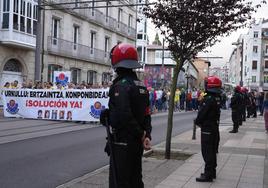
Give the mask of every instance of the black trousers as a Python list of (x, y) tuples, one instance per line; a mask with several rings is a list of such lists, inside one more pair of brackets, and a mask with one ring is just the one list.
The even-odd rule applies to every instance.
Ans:
[(242, 120), (245, 121), (246, 121), (246, 106), (244, 104), (242, 107)]
[(237, 111), (232, 111), (232, 116), (233, 126), (233, 130), (238, 131), (240, 118), (239, 116), (239, 112)]
[[(143, 146), (141, 142), (141, 140), (138, 140), (140, 141), (127, 143), (127, 145), (119, 144), (113, 144), (113, 152), (115, 164), (111, 161), (111, 157), (110, 160), (109, 183), (109, 188), (144, 188), (144, 185), (142, 179), (142, 162)], [(113, 174), (112, 169), (113, 165), (115, 165), (117, 182), (117, 187), (114, 186)]]
[(204, 162), (205, 162), (205, 165), (204, 174), (209, 177), (213, 177), (214, 174), (216, 174), (217, 161), (217, 157), (216, 155), (218, 144), (219, 138), (217, 138), (217, 131), (212, 131), (204, 129), (201, 129), (201, 150)]

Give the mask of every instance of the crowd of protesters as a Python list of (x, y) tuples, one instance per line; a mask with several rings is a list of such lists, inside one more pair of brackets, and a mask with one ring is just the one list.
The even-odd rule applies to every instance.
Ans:
[(37, 81), (33, 82), (32, 80), (25, 81), (20, 84), (19, 84), (17, 80), (12, 81), (14, 82), (6, 82), (3, 87), (3, 88), (12, 89), (61, 89), (59, 90), (68, 89), (92, 89), (105, 88), (109, 87), (110, 83), (104, 82), (101, 84), (90, 84), (83, 81), (80, 84), (71, 82), (65, 85), (64, 85), (60, 83), (45, 82)]
[[(106, 88), (110, 86), (111, 82), (102, 82), (102, 84), (90, 84), (83, 81), (80, 84), (71, 82), (65, 85), (59, 83), (45, 82), (28, 80), (20, 83), (16, 80), (12, 82), (6, 82), (2, 88), (15, 89), (58, 89), (62, 90), (67, 89), (91, 89)], [(184, 110), (187, 111), (198, 111), (199, 105), (205, 94), (204, 90), (195, 88), (187, 90), (188, 92), (183, 88), (177, 88), (175, 92), (174, 101), (174, 111), (180, 111)], [(170, 89), (156, 88), (148, 87), (151, 113), (161, 112), (165, 112), (168, 110), (168, 106), (170, 98)], [(257, 117), (257, 111), (260, 111), (259, 115), (263, 115), (264, 92), (252, 91), (248, 93), (247, 110), (248, 114), (246, 115), (249, 117)], [(231, 98), (232, 96), (232, 92), (227, 92), (222, 94), (222, 109), (230, 109)]]
[[(203, 90), (194, 88), (190, 90), (189, 89), (187, 93), (184, 88), (177, 88), (175, 92), (174, 101), (174, 111), (180, 111), (184, 110), (189, 111), (194, 111), (198, 110), (200, 102), (204, 96), (205, 94)], [(151, 112), (158, 112), (167, 111), (170, 98), (170, 90), (168, 89), (161, 89), (163, 88), (155, 89), (149, 86), (148, 91), (149, 89), (149, 95)]]

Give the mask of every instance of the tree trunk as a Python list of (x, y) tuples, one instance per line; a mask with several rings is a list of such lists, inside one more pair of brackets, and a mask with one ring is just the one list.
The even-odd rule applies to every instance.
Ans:
[(176, 65), (174, 71), (174, 75), (172, 81), (171, 90), (169, 98), (169, 102), (168, 117), (168, 122), (166, 138), (165, 159), (170, 159), (171, 147), (172, 130), (173, 126), (173, 120), (174, 104), (174, 100), (176, 89), (177, 84), (178, 76), (183, 64), (183, 61), (176, 59)]

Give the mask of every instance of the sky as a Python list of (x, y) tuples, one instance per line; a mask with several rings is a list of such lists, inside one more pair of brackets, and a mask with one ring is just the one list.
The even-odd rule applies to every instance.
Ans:
[[(200, 54), (200, 56), (206, 56), (212, 57), (210, 56), (217, 57), (222, 57), (222, 59), (212, 60), (214, 59), (209, 59), (210, 62), (211, 60), (212, 67), (220, 67), (225, 65), (228, 61), (232, 52), (235, 47), (231, 43), (236, 42), (240, 34), (246, 34), (248, 30), (249, 29), (245, 28), (232, 33), (230, 36), (220, 38), (221, 41), (217, 43), (212, 47), (206, 50), (211, 51), (207, 54)], [(264, 4), (261, 8), (259, 8), (257, 12), (253, 14), (253, 17), (257, 20), (261, 18), (265, 18), (268, 19), (268, 4)], [(154, 39), (155, 35), (157, 31), (152, 23), (148, 23), (148, 32), (150, 44), (151, 44)], [(260, 1), (258, 0), (254, 0), (254, 3)]]

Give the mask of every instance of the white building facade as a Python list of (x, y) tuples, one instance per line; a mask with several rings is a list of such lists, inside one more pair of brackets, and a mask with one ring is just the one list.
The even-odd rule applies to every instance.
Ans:
[(147, 47), (148, 43), (147, 26), (147, 19), (143, 12), (144, 5), (143, 4), (147, 3), (147, 0), (139, 0), (137, 1), (139, 5), (137, 8), (137, 38), (136, 45), (139, 56), (139, 60), (144, 66), (147, 62)]
[[(44, 49), (42, 54), (41, 61), (42, 66), (41, 73), (43, 81), (52, 81), (53, 77), (53, 72), (58, 70), (65, 71), (71, 71), (71, 81), (77, 83), (84, 81), (90, 84), (99, 84), (110, 81), (111, 77), (111, 67), (109, 59), (109, 54), (112, 47), (120, 42), (129, 43), (135, 45), (136, 35), (136, 8), (125, 6), (134, 2), (130, 1), (125, 1), (97, 2), (83, 3), (83, 1), (57, 0), (45, 1), (45, 9), (42, 13), (42, 23), (44, 23), (42, 40), (43, 40), (42, 48)], [(0, 76), (1, 86), (6, 81), (14, 81), (16, 78), (20, 83), (24, 80), (34, 79), (36, 33), (37, 17), (37, 4), (36, 0), (0, 0)], [(52, 5), (56, 3), (66, 3), (75, 1), (76, 3), (61, 5)], [(50, 9), (61, 9), (59, 10), (48, 10)]]
[(242, 44), (243, 50), (243, 62), (242, 77), (243, 85), (251, 89), (258, 90), (256, 91), (268, 90), (268, 20), (262, 20), (257, 23), (253, 23), (247, 34), (243, 36), (243, 40)]

